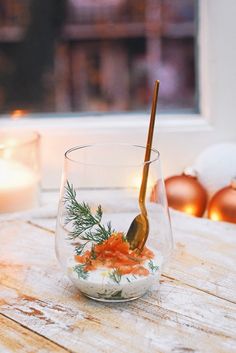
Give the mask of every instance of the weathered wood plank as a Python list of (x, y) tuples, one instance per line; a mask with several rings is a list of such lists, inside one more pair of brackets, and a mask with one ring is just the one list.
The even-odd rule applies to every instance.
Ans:
[(0, 275), (1, 290), (0, 295), (0, 312), (10, 317), (55, 342), (76, 352), (135, 352), (188, 352), (236, 352), (235, 330), (236, 324), (236, 310), (234, 304), (208, 294), (184, 284), (179, 281), (164, 278), (159, 292), (153, 292), (139, 300), (125, 304), (104, 304), (93, 302), (80, 295), (61, 272), (57, 265), (54, 253), (54, 237), (49, 233), (39, 228), (19, 222), (5, 222), (0, 229), (1, 246), (0, 251), (0, 260), (1, 264)]
[[(2, 287), (6, 296), (0, 310), (6, 315), (29, 327), (44, 336), (76, 352), (106, 352), (143, 352), (147, 350), (151, 352), (162, 351), (160, 352), (181, 351), (180, 346), (193, 352), (234, 352), (235, 346), (234, 330), (236, 318), (231, 306), (225, 307), (224, 303), (212, 303), (208, 296), (202, 298), (202, 294), (184, 287), (180, 287), (175, 283), (163, 282), (159, 300), (155, 294), (145, 297), (136, 302), (120, 305), (94, 303), (76, 293), (65, 280), (64, 286), (67, 285), (68, 295), (62, 294), (64, 289), (60, 287), (59, 294), (54, 298), (42, 300), (39, 295), (34, 297), (26, 295), (20, 291)], [(24, 288), (27, 293), (28, 288)]]
[(174, 256), (167, 271), (169, 275), (186, 283), (202, 290), (231, 301), (236, 302), (236, 226), (228, 223), (210, 221), (206, 219), (198, 219), (174, 212), (172, 217), (176, 247)]
[(35, 333), (15, 322), (5, 317), (0, 314), (0, 353), (10, 353), (14, 352), (29, 353), (35, 352), (36, 353), (65, 353), (69, 351), (53, 343), (39, 335)]

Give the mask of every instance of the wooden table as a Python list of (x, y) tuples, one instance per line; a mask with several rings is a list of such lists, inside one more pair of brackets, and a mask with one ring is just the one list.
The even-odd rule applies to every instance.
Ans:
[(148, 353), (157, 352), (190, 353), (205, 352), (209, 353), (236, 352), (236, 226), (232, 224), (212, 222), (205, 219), (197, 219), (172, 211), (172, 221), (175, 243), (175, 253), (169, 266), (162, 275), (160, 291), (150, 293), (135, 301), (124, 304), (105, 304), (92, 301), (82, 296), (62, 273), (57, 263), (54, 252), (54, 240), (55, 214), (45, 216), (25, 215), (21, 217), (1, 218), (0, 225), (0, 352), (69, 352), (92, 353), (107, 352)]

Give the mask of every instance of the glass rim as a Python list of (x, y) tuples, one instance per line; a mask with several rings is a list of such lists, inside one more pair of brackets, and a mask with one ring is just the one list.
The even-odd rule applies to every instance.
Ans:
[(156, 155), (155, 158), (149, 159), (148, 161), (144, 162), (131, 164), (123, 163), (119, 163), (115, 165), (111, 165), (102, 163), (89, 163), (81, 162), (75, 159), (69, 157), (70, 153), (80, 150), (92, 147), (112, 146), (116, 146), (133, 147), (143, 149), (143, 150), (145, 154), (146, 146), (136, 144), (120, 143), (112, 143), (107, 142), (109, 143), (99, 143), (83, 145), (78, 145), (71, 148), (67, 150), (64, 154), (65, 160), (78, 164), (90, 166), (94, 166), (115, 167), (122, 167), (137, 166), (135, 167), (143, 166), (149, 164), (149, 165), (155, 162), (160, 160), (160, 153), (157, 149), (153, 148), (151, 148), (151, 152), (152, 152)]
[[(13, 130), (9, 131), (5, 130), (2, 130), (0, 134), (0, 141), (1, 139), (1, 133), (3, 136), (6, 135), (6, 137), (17, 139), (14, 142), (14, 144), (9, 144), (5, 142), (1, 143), (1, 140), (0, 143), (0, 150), (8, 149), (10, 148), (14, 149), (15, 148), (20, 147), (31, 144), (31, 143), (39, 141), (41, 137), (39, 133), (37, 131), (33, 130), (27, 131)], [(24, 135), (26, 138), (21, 139)]]

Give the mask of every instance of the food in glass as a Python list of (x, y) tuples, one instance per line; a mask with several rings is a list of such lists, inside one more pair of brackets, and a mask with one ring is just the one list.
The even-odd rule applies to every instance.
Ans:
[[(135, 216), (140, 212), (138, 198), (143, 166), (142, 162), (145, 147), (120, 144), (103, 144), (77, 147), (66, 152), (57, 223), (56, 246), (57, 257), (63, 268), (72, 281), (83, 294), (93, 299), (104, 301), (125, 301), (135, 299), (143, 295), (149, 290), (159, 284), (159, 278), (164, 264), (168, 260), (172, 247), (172, 239), (170, 222), (163, 181), (161, 176), (159, 151), (152, 150), (149, 166), (149, 172), (146, 199), (146, 207), (149, 226), (149, 233), (147, 241), (142, 251), (132, 249), (126, 237), (130, 225)], [(155, 203), (149, 201), (153, 187), (157, 182)]]

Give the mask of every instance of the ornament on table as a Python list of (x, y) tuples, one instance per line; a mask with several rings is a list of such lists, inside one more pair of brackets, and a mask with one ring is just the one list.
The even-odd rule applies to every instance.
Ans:
[(211, 196), (226, 185), (230, 184), (231, 179), (236, 175), (236, 143), (219, 143), (211, 146), (207, 148), (198, 156), (193, 165), (193, 168), (197, 171), (199, 181), (204, 187), (207, 191), (209, 196)]
[(212, 220), (229, 222), (236, 223), (236, 177), (234, 177), (231, 182), (231, 185), (225, 187), (217, 192), (212, 198), (209, 204), (208, 211), (208, 217)]
[[(173, 208), (191, 215), (199, 217), (203, 216), (206, 208), (207, 200), (207, 192), (198, 180), (196, 171), (192, 168), (186, 168), (182, 175), (171, 176), (165, 180), (165, 184), (168, 203), (169, 207)], [(154, 202), (158, 199), (157, 198), (155, 187), (154, 188), (151, 195), (151, 201)]]

